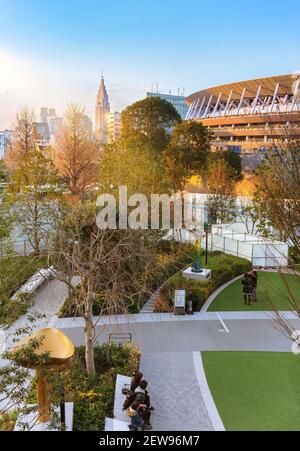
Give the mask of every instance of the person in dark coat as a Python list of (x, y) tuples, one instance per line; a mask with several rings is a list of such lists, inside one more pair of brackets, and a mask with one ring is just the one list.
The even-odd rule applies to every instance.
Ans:
[(250, 274), (248, 273), (246, 273), (242, 281), (244, 297), (245, 304), (247, 305), (251, 305), (251, 300), (253, 300), (253, 287), (252, 278)]
[(133, 392), (138, 388), (143, 378), (143, 373), (139, 372), (141, 371), (136, 371), (133, 375), (133, 376), (131, 380), (131, 385), (130, 390)]
[(150, 422), (151, 418), (151, 410), (155, 410), (151, 407), (151, 403), (149, 394), (147, 390), (148, 385), (148, 381), (142, 380), (139, 386), (135, 391), (135, 402), (139, 403), (143, 406), (142, 415), (144, 422), (143, 426), (143, 430), (151, 430), (152, 426)]
[(256, 302), (257, 300), (257, 294), (258, 276), (257, 271), (253, 270), (252, 270), (250, 274), (252, 283), (252, 286), (253, 302)]

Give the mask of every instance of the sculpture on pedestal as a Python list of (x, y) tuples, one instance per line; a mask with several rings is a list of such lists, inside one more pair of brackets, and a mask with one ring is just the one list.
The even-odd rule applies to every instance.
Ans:
[(201, 241), (199, 240), (197, 240), (195, 244), (195, 250), (193, 262), (192, 267), (192, 272), (195, 273), (200, 274), (204, 271), (203, 270), (201, 263)]

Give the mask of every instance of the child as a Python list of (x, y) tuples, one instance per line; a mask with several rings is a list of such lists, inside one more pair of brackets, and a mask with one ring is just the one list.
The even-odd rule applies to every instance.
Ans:
[(129, 416), (131, 417), (131, 424), (128, 428), (132, 431), (138, 431), (142, 428), (144, 420), (143, 419), (142, 414), (145, 406), (141, 405), (138, 401), (134, 401), (127, 411)]

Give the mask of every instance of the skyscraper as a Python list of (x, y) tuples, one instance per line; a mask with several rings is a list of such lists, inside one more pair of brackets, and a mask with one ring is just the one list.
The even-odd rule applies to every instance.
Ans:
[(106, 143), (108, 139), (108, 131), (107, 127), (106, 114), (110, 112), (110, 106), (108, 94), (105, 85), (103, 76), (102, 74), (100, 84), (97, 96), (95, 116), (95, 129), (97, 134), (102, 142)]
[(167, 101), (173, 105), (180, 115), (183, 120), (185, 119), (188, 111), (189, 107), (184, 96), (168, 94), (164, 94), (157, 92), (147, 92), (147, 97), (159, 97), (162, 99)]
[(112, 143), (116, 141), (119, 137), (121, 133), (121, 113), (117, 112), (113, 112), (115, 113), (107, 113), (106, 116), (107, 125), (108, 139), (108, 143)]

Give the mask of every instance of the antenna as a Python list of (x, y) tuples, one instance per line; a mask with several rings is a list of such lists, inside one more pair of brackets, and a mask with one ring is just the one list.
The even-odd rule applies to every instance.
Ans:
[(158, 83), (156, 83), (156, 92), (158, 95)]

